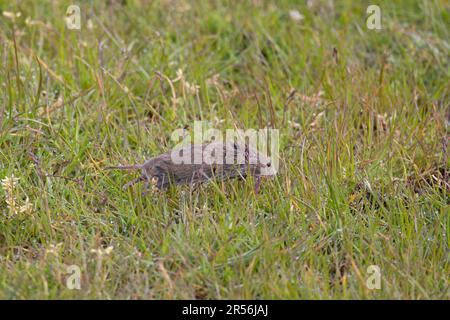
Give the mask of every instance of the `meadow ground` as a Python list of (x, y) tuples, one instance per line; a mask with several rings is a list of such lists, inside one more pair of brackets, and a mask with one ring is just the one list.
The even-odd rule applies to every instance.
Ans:
[[(69, 30), (64, 22), (69, 1), (0, 1), (0, 179), (0, 298), (107, 298), (147, 299), (158, 298), (260, 298), (313, 299), (450, 298), (449, 263), (450, 224), (449, 211), (449, 102), (450, 6), (448, 1), (376, 1), (381, 10), (381, 31), (366, 27), (368, 1), (134, 1), (79, 1), (81, 30)], [(120, 186), (137, 176), (132, 172), (104, 171), (105, 166), (139, 162), (174, 147), (171, 134), (177, 128), (191, 129), (195, 120), (209, 121), (215, 129), (273, 127), (280, 131), (280, 168), (277, 176), (264, 182), (258, 196), (254, 195), (252, 181), (235, 180), (205, 184), (194, 189), (184, 186), (142, 197), (140, 184), (123, 192)], [(379, 270), (381, 289), (371, 287)], [(75, 284), (80, 269), (80, 290), (67, 288)]]

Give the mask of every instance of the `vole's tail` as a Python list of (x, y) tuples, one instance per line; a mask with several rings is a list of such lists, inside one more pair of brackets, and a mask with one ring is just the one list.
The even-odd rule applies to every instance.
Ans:
[(142, 165), (130, 165), (126, 166), (110, 166), (103, 169), (108, 170), (115, 169), (124, 170), (134, 170), (141, 169), (142, 167)]

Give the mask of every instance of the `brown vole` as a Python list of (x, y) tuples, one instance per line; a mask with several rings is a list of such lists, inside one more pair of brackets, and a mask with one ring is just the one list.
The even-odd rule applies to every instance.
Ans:
[(158, 189), (165, 189), (171, 184), (192, 184), (198, 182), (206, 182), (213, 179), (222, 180), (240, 177), (244, 178), (251, 175), (255, 178), (255, 193), (259, 191), (261, 176), (273, 176), (275, 172), (268, 157), (258, 152), (246, 144), (233, 143), (211, 142), (213, 143), (195, 144), (181, 147), (152, 158), (141, 165), (119, 166), (105, 168), (108, 169), (139, 169), (143, 171), (140, 177), (123, 186), (124, 189), (129, 187), (140, 181), (144, 181), (146, 189), (152, 181), (156, 181), (156, 185)]

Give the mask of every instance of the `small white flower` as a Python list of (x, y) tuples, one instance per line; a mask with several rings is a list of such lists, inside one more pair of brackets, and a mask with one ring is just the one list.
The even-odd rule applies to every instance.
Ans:
[(323, 111), (318, 114), (313, 114), (314, 118), (314, 120), (310, 125), (311, 128), (315, 128), (319, 127), (320, 122), (321, 118), (325, 115), (325, 111)]
[(172, 81), (172, 82), (176, 82), (180, 80), (184, 81), (184, 74), (182, 69), (181, 68), (177, 70), (176, 73), (177, 77), (173, 80)]
[(14, 174), (12, 174), (11, 177), (6, 177), (3, 179), (1, 181), (2, 188), (6, 191), (4, 192), (9, 192), (13, 190), (18, 182), (19, 180), (19, 178), (14, 177)]
[(29, 202), (29, 198), (27, 197), (23, 205), (21, 207), (20, 205), (19, 212), (22, 213), (27, 213), (27, 214), (31, 213), (31, 211), (33, 207), (33, 205)]
[(87, 27), (89, 30), (93, 30), (94, 29), (94, 25), (91, 19), (88, 19), (87, 22)]
[(19, 17), (21, 16), (21, 12), (14, 13), (14, 12), (3, 11), (3, 16), (4, 16), (9, 19), (14, 20), (14, 19)]
[(57, 244), (56, 245), (52, 244), (51, 243), (48, 249), (46, 249), (46, 251), (47, 254), (51, 254), (57, 256), (59, 255), (59, 250), (63, 243), (62, 242)]
[(295, 129), (300, 129), (301, 127), (300, 123), (294, 122), (296, 121), (291, 121), (289, 120), (288, 122), (291, 127)]
[(219, 81), (220, 75), (218, 74), (214, 74), (211, 78), (206, 80), (206, 82), (208, 85), (217, 86), (221, 83)]
[(214, 117), (213, 126), (217, 126), (225, 122), (225, 120), (223, 119), (219, 119), (218, 117)]
[(173, 97), (172, 100), (173, 105), (176, 105), (181, 104), (181, 103), (183, 99), (181, 98), (177, 98)]
[(17, 215), (23, 213), (30, 214), (33, 208), (33, 204), (30, 201), (28, 195), (24, 194), (26, 200), (22, 200), (23, 196), (16, 197), (18, 193), (18, 190), (16, 191), (17, 186), (20, 178), (16, 178), (13, 173), (10, 177), (6, 177), (1, 180), (1, 185), (5, 193), (5, 201), (9, 210), (10, 215)]
[(7, 196), (9, 197), (5, 200), (9, 208), (12, 209), (13, 207), (13, 211), (15, 211), (16, 205), (16, 199), (14, 197), (10, 196)]
[(6, 195), (6, 197), (5, 201), (8, 207), (10, 213), (14, 214), (18, 214), (17, 207), (17, 203), (16, 199), (14, 195), (14, 190), (16, 185), (19, 180), (18, 178), (14, 177), (13, 173), (10, 177), (5, 177), (5, 178), (1, 180), (1, 184), (4, 191)]
[(152, 193), (156, 193), (159, 190), (157, 186), (158, 180), (158, 178), (154, 177), (153, 177), (150, 182), (151, 187), (151, 191)]
[(100, 256), (106, 255), (110, 255), (114, 247), (112, 246), (108, 246), (108, 247), (104, 249), (102, 248), (95, 249), (91, 249), (91, 251), (89, 252), (97, 254), (97, 256), (102, 257)]
[(290, 9), (289, 14), (290, 17), (293, 21), (298, 22), (304, 19), (304, 16), (297, 10), (291, 10)]
[(200, 86), (193, 84), (190, 83), (186, 81), (185, 84), (186, 91), (190, 94), (194, 94), (193, 95), (197, 94), (200, 87)]

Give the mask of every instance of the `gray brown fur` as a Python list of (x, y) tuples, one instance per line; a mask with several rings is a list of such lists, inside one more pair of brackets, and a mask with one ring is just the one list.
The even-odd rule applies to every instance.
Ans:
[[(213, 143), (195, 144), (172, 150), (151, 159), (140, 165), (108, 167), (107, 169), (124, 169), (128, 170), (139, 169), (143, 172), (140, 177), (125, 185), (124, 189), (138, 182), (144, 181), (147, 188), (153, 179), (156, 179), (156, 186), (160, 189), (165, 189), (171, 184), (191, 184), (199, 182), (206, 182), (213, 179), (218, 180), (222, 180), (241, 177), (244, 178), (250, 175), (256, 178), (255, 187), (255, 191), (258, 192), (261, 175), (261, 169), (271, 167), (270, 160), (265, 156), (245, 144), (214, 142)], [(223, 159), (222, 163), (215, 163), (211, 161), (204, 161), (201, 155), (210, 154), (211, 149), (204, 150), (207, 148), (218, 148), (215, 150), (222, 150)], [(181, 155), (185, 152), (189, 152), (189, 147), (191, 155), (191, 163), (175, 163), (172, 156), (173, 152)], [(193, 163), (196, 155), (201, 159), (201, 163), (197, 164)], [(234, 159), (233, 163), (227, 162), (231, 157)]]

